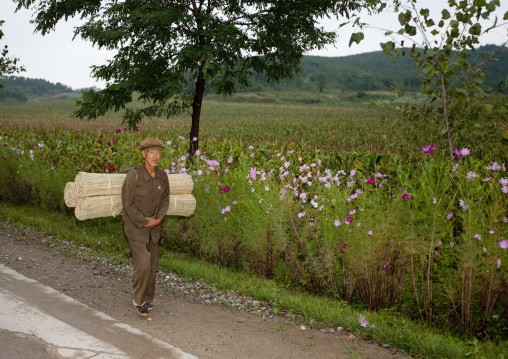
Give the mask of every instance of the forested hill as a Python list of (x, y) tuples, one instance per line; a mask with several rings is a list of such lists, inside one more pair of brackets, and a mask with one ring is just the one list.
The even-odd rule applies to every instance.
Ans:
[[(360, 54), (341, 57), (330, 57), (304, 56), (301, 63), (302, 73), (294, 78), (284, 80), (275, 85), (267, 83), (261, 75), (255, 75), (250, 88), (242, 90), (246, 92), (256, 91), (256, 92), (273, 90), (292, 91), (323, 92), (340, 90), (345, 91), (363, 91), (380, 90), (386, 87), (394, 86), (409, 91), (419, 91), (421, 83), (414, 71), (414, 61), (408, 54), (391, 62), (388, 56), (381, 51)], [(54, 84), (42, 79), (31, 79), (18, 76), (3, 77), (4, 86), (0, 91), (0, 103), (19, 102), (41, 99), (45, 100), (59, 98), (77, 97), (81, 96), (81, 90), (74, 91), (69, 87), (60, 83)], [(495, 89), (499, 83), (508, 81), (508, 49), (504, 49), (486, 68), (487, 77), (483, 82)], [(471, 53), (471, 61), (477, 61), (482, 54), (492, 52), (499, 48), (494, 45), (485, 45)]]
[[(421, 84), (414, 71), (414, 61), (409, 55), (409, 51), (405, 57), (395, 58), (393, 62), (389, 62), (389, 56), (380, 51), (340, 57), (328, 57), (304, 56), (301, 63), (302, 70), (302, 76), (282, 81), (279, 85), (272, 86), (280, 89), (307, 90), (310, 84), (316, 90), (322, 85), (324, 90), (328, 89), (361, 90), (365, 91), (382, 89), (383, 85), (400, 87), (406, 90), (419, 90)], [(508, 49), (504, 49), (485, 69), (489, 77), (484, 80), (484, 84), (496, 89), (500, 82), (506, 82), (508, 75)], [(481, 54), (493, 52), (499, 48), (495, 45), (485, 45), (472, 52), (470, 61), (478, 61)], [(251, 90), (261, 91), (269, 85), (257, 74)]]
[(55, 84), (43, 79), (34, 79), (17, 76), (7, 76), (0, 80), (3, 82), (3, 88), (0, 89), (0, 102), (25, 102), (30, 99), (45, 98), (43, 99), (60, 98), (66, 98), (74, 96), (81, 96), (81, 91), (75, 91), (71, 88), (60, 83)]

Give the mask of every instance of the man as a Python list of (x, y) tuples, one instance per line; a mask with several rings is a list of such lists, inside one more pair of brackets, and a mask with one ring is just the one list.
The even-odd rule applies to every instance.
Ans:
[(138, 314), (145, 317), (151, 316), (149, 312), (152, 309), (155, 291), (155, 280), (158, 264), (158, 245), (162, 232), (161, 222), (169, 207), (169, 185), (168, 178), (165, 172), (157, 167), (165, 145), (158, 138), (146, 138), (139, 146), (145, 163), (128, 172), (122, 188), (123, 222), (133, 260), (133, 304)]

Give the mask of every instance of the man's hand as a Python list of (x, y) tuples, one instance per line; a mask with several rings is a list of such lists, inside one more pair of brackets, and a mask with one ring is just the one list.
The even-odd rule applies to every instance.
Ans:
[(157, 226), (161, 223), (161, 219), (156, 219), (155, 216), (151, 216), (153, 217), (147, 217), (147, 222), (144, 227), (149, 228), (151, 229), (156, 227)]

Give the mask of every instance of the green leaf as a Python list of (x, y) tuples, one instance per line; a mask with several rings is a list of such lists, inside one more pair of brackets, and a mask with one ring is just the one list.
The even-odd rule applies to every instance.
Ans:
[(444, 73), (446, 73), (448, 70), (448, 61), (444, 61), (440, 63), (440, 71)]
[(398, 19), (401, 26), (403, 26), (407, 24), (411, 19), (411, 13), (408, 9), (406, 12), (402, 12), (398, 15)]
[(469, 33), (472, 35), (479, 36), (481, 33), (481, 25), (479, 23), (475, 23), (469, 30)]
[(508, 130), (507, 130), (503, 132), (503, 138), (508, 140)]
[(486, 105), (482, 106), (481, 110), (484, 115), (488, 116), (492, 115), (493, 109), (493, 105), (491, 104), (484, 104)]
[(438, 32), (440, 31), (438, 31), (435, 29), (431, 31), (431, 33), (434, 37), (435, 36), (440, 33)]
[(408, 34), (410, 36), (415, 36), (417, 32), (417, 31), (416, 27), (412, 26), (408, 24), (406, 24), (404, 29), (407, 35)]
[(354, 41), (354, 43), (359, 44), (364, 38), (364, 34), (361, 32), (357, 32), (359, 33), (353, 33), (350, 38), (349, 46), (350, 48)]
[(445, 9), (443, 9), (441, 13), (442, 15), (442, 19), (445, 20), (449, 19), (451, 17), (449, 11)]
[(508, 11), (506, 12), (505, 13), (503, 17), (503, 20), (508, 20)]

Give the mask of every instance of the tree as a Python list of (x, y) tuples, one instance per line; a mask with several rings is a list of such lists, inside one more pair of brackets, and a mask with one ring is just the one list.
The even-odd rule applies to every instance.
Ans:
[(323, 72), (321, 72), (315, 76), (315, 80), (318, 85), (320, 92), (322, 93), (324, 88), (328, 82), (329, 77), (328, 76), (328, 75)]
[(271, 83), (294, 75), (299, 69), (299, 64), (304, 52), (324, 46), (335, 41), (336, 33), (324, 30), (318, 23), (319, 18), (350, 16), (351, 12), (365, 8), (373, 10), (379, 0), (153, 0), (146, 1), (132, 0), (102, 2), (98, 0), (75, 1), (71, 0), (52, 1), (16, 0), (19, 8), (33, 8), (37, 14), (35, 19), (36, 29), (44, 35), (53, 29), (59, 20), (77, 16), (87, 21), (75, 29), (75, 36), (80, 36), (97, 47), (116, 51), (114, 58), (105, 65), (93, 66), (92, 76), (106, 81), (106, 89), (86, 92), (76, 111), (77, 117), (93, 119), (111, 109), (116, 111), (126, 108), (136, 93), (145, 106), (139, 109), (127, 108), (124, 120), (131, 128), (146, 117), (157, 116), (171, 117), (192, 108), (189, 154), (193, 155), (198, 147), (199, 127), (203, 96), (207, 90), (226, 96), (250, 85), (253, 73), (261, 73)]
[[(492, 119), (496, 116), (506, 117), (505, 98), (494, 107), (488, 100), (507, 87), (506, 81), (498, 84), (497, 88), (492, 89), (484, 85), (485, 69), (505, 48), (507, 37), (499, 39), (505, 42), (494, 51), (484, 54), (476, 59), (471, 59), (471, 53), (479, 43), (479, 38), (486, 33), (507, 24), (498, 22), (498, 18), (493, 15), (500, 6), (499, 0), (465, 0), (459, 2), (448, 0), (448, 9), (444, 8), (441, 13), (441, 18), (437, 23), (432, 19), (427, 8), (418, 9), (416, 0), (394, 0), (395, 10), (399, 13), (398, 18), (401, 28), (397, 33), (386, 32), (395, 39), (381, 44), (383, 51), (390, 56), (390, 61), (408, 55), (413, 59), (416, 66), (416, 75), (421, 83), (421, 92), (430, 96), (431, 102), (421, 105), (408, 101), (406, 105), (393, 107), (415, 126), (429, 124), (441, 135), (445, 137), (451, 159), (458, 154), (454, 150), (456, 144), (466, 145), (473, 141), (472, 135), (480, 133), (485, 134), (488, 129), (481, 129), (480, 120)], [(359, 42), (364, 37), (360, 31), (352, 36), (352, 41)], [(402, 98), (404, 91), (393, 86), (392, 90)], [(503, 20), (508, 20), (508, 11), (503, 15)], [(402, 37), (403, 41), (396, 41), (395, 36)], [(409, 47), (405, 44), (407, 40), (412, 43)], [(508, 131), (504, 134), (508, 140)], [(360, 26), (365, 25), (357, 21)]]
[[(9, 58), (8, 55), (9, 52), (6, 44), (0, 54), (0, 78), (10, 74), (25, 71), (25, 68), (22, 66), (18, 66), (17, 62), (20, 60), (17, 58)], [(5, 21), (0, 19), (0, 40), (3, 38), (4, 34), (1, 27)], [(0, 90), (3, 86), (3, 83), (0, 81)]]

